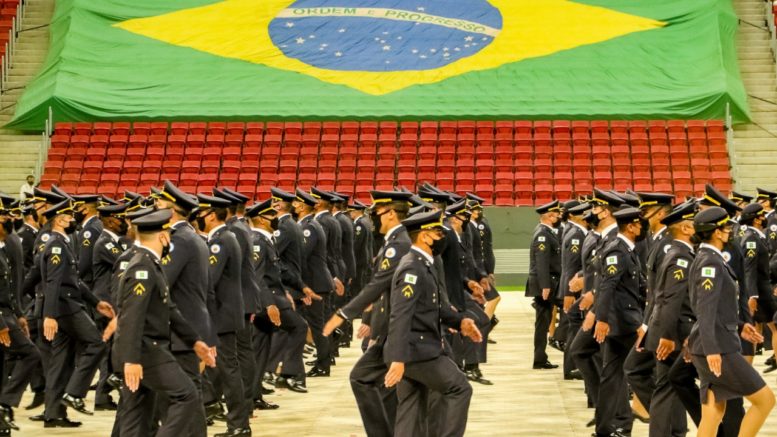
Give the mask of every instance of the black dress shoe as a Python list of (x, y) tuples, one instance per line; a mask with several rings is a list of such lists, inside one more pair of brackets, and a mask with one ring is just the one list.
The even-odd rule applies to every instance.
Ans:
[(9, 428), (15, 430), (19, 430), (19, 428), (14, 421), (14, 412), (12, 408), (6, 405), (0, 405), (0, 431), (4, 428)]
[(777, 363), (772, 362), (772, 364), (767, 367), (763, 372), (765, 374), (767, 374), (777, 370)]
[(487, 341), (488, 344), (497, 344), (496, 340), (494, 340), (490, 338), (488, 338)]
[(261, 390), (261, 394), (263, 395), (267, 395), (274, 394), (275, 392), (275, 390), (270, 388), (268, 388), (262, 385)]
[(83, 414), (89, 415), (93, 415), (93, 412), (87, 410), (84, 402), (83, 398), (74, 397), (66, 393), (61, 400), (62, 404), (75, 410)]
[(212, 402), (204, 406), (206, 418), (212, 421), (216, 416), (223, 413), (223, 405), (219, 402)]
[(59, 418), (53, 419), (45, 420), (44, 424), (44, 428), (74, 428), (79, 427), (83, 424), (77, 421), (73, 421), (67, 418)]
[(596, 420), (597, 419), (593, 418), (588, 422), (587, 421), (586, 427), (591, 427), (595, 426), (596, 422)]
[(268, 402), (262, 399), (259, 399), (254, 401), (254, 408), (260, 410), (274, 410), (279, 408), (279, 405)]
[(767, 359), (764, 363), (764, 365), (769, 366), (775, 364), (775, 357), (773, 354), (771, 357)]
[(558, 341), (554, 339), (549, 339), (548, 342), (549, 346), (550, 346), (553, 348), (563, 352), (563, 349)]
[(305, 362), (305, 365), (310, 366), (315, 366), (317, 364), (317, 360), (311, 360), (313, 361), (309, 361)]
[(564, 379), (567, 380), (583, 380), (582, 374), (581, 374), (579, 370), (575, 369), (570, 372), (569, 373), (564, 375)]
[(45, 417), (44, 414), (40, 414), (38, 415), (34, 415), (29, 417), (29, 419), (30, 421), (41, 422), (45, 421)]
[(270, 372), (265, 372), (263, 376), (263, 381), (268, 383), (269, 384), (274, 384), (276, 379), (276, 375), (274, 373)]
[(330, 375), (330, 370), (328, 369), (322, 369), (318, 367), (314, 367), (305, 375), (308, 377), (329, 377)]
[(559, 367), (560, 366), (552, 364), (548, 361), (547, 361), (543, 363), (534, 363), (533, 365), (533, 369), (555, 369)]
[(298, 393), (307, 393), (308, 389), (304, 383), (292, 377), (280, 377), (276, 386), (278, 388), (285, 388)]
[(35, 392), (32, 400), (30, 404), (25, 407), (25, 410), (31, 410), (43, 405), (45, 401), (45, 393), (43, 392)]
[(117, 403), (112, 400), (108, 400), (110, 401), (103, 403), (95, 404), (95, 411), (117, 411), (117, 407), (118, 407)]
[(106, 384), (107, 384), (112, 388), (116, 390), (120, 390), (122, 383), (123, 385), (123, 380), (115, 374), (110, 374), (106, 379)]
[(467, 375), (468, 380), (479, 383), (483, 385), (494, 385), (491, 381), (484, 378), (483, 378), (482, 374), (480, 374), (474, 371), (475, 370), (471, 370), (466, 372), (466, 377)]
[(223, 433), (218, 433), (213, 436), (215, 437), (226, 437), (247, 436), (251, 436), (251, 428), (235, 428), (233, 429), (229, 429)]

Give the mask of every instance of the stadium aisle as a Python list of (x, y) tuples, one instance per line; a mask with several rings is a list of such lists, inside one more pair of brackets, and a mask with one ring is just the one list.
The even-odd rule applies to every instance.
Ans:
[[(592, 431), (584, 425), (593, 415), (593, 409), (585, 409), (585, 395), (580, 381), (564, 381), (560, 370), (538, 371), (531, 370), (531, 351), (533, 316), (529, 299), (523, 298), (523, 293), (502, 293), (503, 298), (497, 313), (501, 322), (492, 335), (498, 342), (489, 349), (489, 364), (483, 367), (484, 373), (496, 384), (492, 386), (475, 385), (466, 436), (478, 437), (514, 436), (519, 437), (588, 437)], [(278, 404), (282, 407), (274, 411), (256, 411), (252, 422), (253, 436), (364, 436), (357, 410), (347, 379), (348, 372), (360, 354), (355, 342), (351, 349), (343, 349), (330, 378), (312, 378), (308, 380), (309, 394), (299, 394), (283, 390), (266, 398)], [(17, 411), (17, 422), (23, 429), (17, 434), (30, 437), (55, 436), (102, 437), (109, 435), (113, 421), (113, 413), (98, 412), (92, 417), (73, 413), (70, 418), (85, 422), (81, 428), (69, 429), (44, 430), (42, 423), (29, 421), (28, 416), (41, 413), (42, 408), (31, 412), (19, 407)], [(777, 437), (777, 414), (772, 413), (759, 435), (765, 437)], [(635, 423), (633, 437), (647, 437), (647, 424)], [(561, 363), (561, 353), (549, 348), (550, 360), (555, 363)], [(772, 374), (765, 377), (773, 389), (777, 390), (777, 375)], [(226, 428), (222, 424), (209, 428), (209, 436)], [(29, 404), (30, 394), (26, 394), (21, 405)], [(759, 356), (756, 360), (760, 369), (765, 358)], [(92, 407), (93, 392), (89, 392), (88, 405)]]

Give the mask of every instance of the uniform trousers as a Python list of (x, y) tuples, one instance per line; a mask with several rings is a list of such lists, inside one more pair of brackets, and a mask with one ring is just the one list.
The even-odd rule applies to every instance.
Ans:
[(569, 352), (576, 367), (580, 370), (590, 402), (594, 406), (598, 405), (601, 377), (602, 364), (601, 345), (594, 339), (592, 330), (586, 331), (579, 329), (572, 343), (567, 346)]
[(397, 397), (395, 388), (385, 388), (384, 379), (388, 369), (383, 359), (383, 344), (377, 343), (370, 346), (354, 365), (350, 374), (350, 383), (368, 437), (390, 437), (394, 435), (393, 431), (397, 412)]
[(249, 427), (249, 417), (253, 407), (244, 397), (243, 382), (238, 358), (236, 337), (235, 333), (218, 333), (219, 344), (217, 348), (216, 368), (207, 368), (206, 372), (211, 384), (204, 384), (203, 391), (203, 400), (206, 406), (221, 399), (219, 394), (223, 392), (227, 408), (227, 424), (229, 429)]
[(153, 415), (156, 395), (165, 397), (170, 401), (165, 419), (155, 434), (156, 437), (179, 437), (193, 435), (206, 435), (206, 427), (202, 423), (193, 434), (192, 412), (202, 408), (196, 388), (192, 380), (171, 357), (171, 361), (143, 369), (143, 378), (137, 391), (133, 393), (126, 386), (122, 386), (121, 403), (121, 413), (120, 433), (121, 437), (145, 437), (151, 435), (148, 418)]
[(12, 317), (2, 316), (5, 323), (9, 330), (9, 334), (11, 341), (10, 347), (2, 347), (4, 355), (7, 360), (13, 359), (14, 364), (13, 368), (8, 370), (8, 373), (2, 383), (2, 391), (0, 394), (0, 404), (6, 405), (12, 407), (17, 407), (33, 372), (40, 363), (41, 358), (38, 350), (32, 342), (26, 336), (19, 327), (16, 319), (13, 315)]
[(395, 427), (395, 434), (399, 436), (416, 436), (426, 434), (423, 430), (423, 425), (428, 419), (428, 398), (430, 390), (440, 393), (441, 397), (438, 402), (444, 403), (434, 411), (440, 411), (445, 417), (432, 419), (439, 425), (434, 431), (435, 435), (442, 437), (450, 437), (463, 436), (466, 428), (469, 406), (472, 394), (472, 389), (464, 373), (460, 371), (454, 362), (448, 356), (441, 356), (427, 361), (405, 363), (405, 370), (403, 378), (397, 386), (398, 403)]
[(602, 354), (602, 368), (600, 385), (595, 415), (596, 421), (596, 434), (601, 435), (609, 435), (617, 429), (621, 429), (628, 434), (631, 430), (632, 423), (631, 410), (629, 402), (628, 387), (625, 375), (623, 370), (623, 366), (629, 352), (634, 346), (637, 337), (636, 333), (618, 335), (608, 335), (603, 343)]
[(634, 347), (632, 347), (624, 363), (624, 370), (628, 382), (632, 390), (647, 411), (650, 409), (652, 395), (655, 389), (654, 370), (656, 366), (655, 355), (650, 351), (644, 349), (640, 352)]
[(235, 335), (237, 348), (237, 355), (242, 382), (244, 396), (244, 400), (251, 405), (250, 410), (251, 412), (253, 409), (254, 394), (253, 389), (257, 371), (256, 366), (256, 356), (254, 348), (254, 339), (256, 328), (251, 322), (251, 314), (245, 314), (245, 322), (242, 329), (238, 329)]
[[(286, 377), (293, 377), (298, 378), (303, 382), (305, 379), (305, 372), (303, 360), (303, 354), (306, 338), (308, 326), (304, 319), (297, 312), (290, 308), (280, 310), (281, 325), (272, 332), (270, 350), (277, 345), (281, 351), (280, 353), (282, 364), (281, 374)], [(261, 369), (262, 374), (267, 370), (266, 360)], [(276, 367), (272, 367), (268, 369), (274, 371)], [(257, 365), (259, 365), (259, 358), (257, 358)], [(269, 319), (264, 320), (269, 324)], [(274, 328), (274, 324), (269, 326)], [(277, 337), (280, 341), (275, 341)]]
[(563, 375), (568, 375), (577, 368), (574, 361), (572, 352), (571, 354), (572, 345), (580, 329), (582, 322), (582, 315), (579, 310), (570, 309), (569, 313), (565, 314), (564, 316), (568, 321), (566, 344), (563, 355)]
[[(656, 364), (655, 373), (655, 388), (651, 398), (649, 410), (651, 418), (656, 418), (656, 420), (651, 420), (649, 426), (649, 437), (662, 437), (666, 436), (681, 437), (687, 434), (687, 418), (686, 411), (670, 380), (670, 371), (676, 360), (681, 359), (679, 351), (675, 351), (662, 361), (655, 360)], [(695, 394), (698, 400), (698, 387)]]
[[(99, 376), (96, 390), (95, 391), (95, 405), (106, 404), (112, 401), (109, 394), (114, 389), (106, 382), (108, 377), (113, 371), (110, 358), (112, 346), (112, 339), (106, 343), (106, 347), (107, 351), (98, 368), (99, 372)], [(99, 332), (103, 332), (109, 323), (110, 320), (99, 314), (96, 316), (95, 323)]]
[(320, 369), (325, 370), (329, 370), (331, 365), (331, 352), (330, 337), (323, 337), (323, 328), (326, 317), (326, 308), (329, 307), (330, 293), (321, 294), (323, 300), (313, 300), (311, 305), (303, 307), (302, 315), (307, 322), (312, 334), (317, 353), (316, 366)]
[[(65, 393), (81, 398), (86, 396), (97, 369), (107, 350), (99, 332), (93, 321), (84, 310), (75, 313), (57, 318), (58, 326), (58, 331), (52, 343), (52, 354), (46, 376), (45, 411), (45, 419), (53, 419), (66, 417), (65, 407), (60, 402)], [(39, 330), (43, 332), (41, 319)]]
[[(197, 405), (189, 411), (189, 421), (190, 423), (188, 436), (195, 437), (206, 437), (207, 433), (206, 417), (202, 399), (202, 379), (199, 371), (200, 361), (195, 352), (191, 350), (184, 351), (173, 351), (172, 354), (183, 372), (191, 379), (196, 389)], [(160, 393), (157, 397), (157, 405), (158, 417), (163, 424), (167, 419), (170, 406), (170, 399), (165, 395)]]
[(543, 300), (541, 296), (534, 298), (535, 319), (534, 332), (534, 353), (533, 364), (541, 364), (548, 361), (548, 357), (546, 350), (548, 338), (548, 330), (551, 322), (553, 303), (549, 300)]

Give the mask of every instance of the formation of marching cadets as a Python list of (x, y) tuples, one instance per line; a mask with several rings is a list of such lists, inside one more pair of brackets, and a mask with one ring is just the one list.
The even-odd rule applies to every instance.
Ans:
[[(756, 436), (775, 403), (775, 396), (753, 365), (755, 356), (769, 350), (765, 373), (777, 370), (774, 353), (777, 348), (777, 230), (777, 193), (758, 188), (756, 198), (735, 192), (728, 198), (708, 184), (703, 196), (675, 204), (672, 194), (621, 192), (594, 189), (591, 196), (565, 203), (555, 202), (536, 208), (541, 220), (532, 237), (526, 295), (535, 299), (534, 370), (559, 368), (548, 360), (546, 345), (562, 350), (564, 379), (582, 379), (590, 408), (596, 411), (587, 426), (596, 428), (593, 436), (629, 436), (635, 419), (648, 422), (650, 437), (686, 436), (689, 416), (697, 427), (699, 436)], [(752, 405), (745, 411), (743, 399)]]
[[(6, 377), (0, 383), (0, 436), (19, 429), (13, 416), (28, 385), (34, 394), (28, 410), (44, 406), (43, 413), (30, 418), (48, 428), (81, 426), (67, 412), (92, 415), (84, 401), (90, 388), (95, 390), (94, 410), (116, 411), (112, 436), (205, 436), (213, 421), (226, 421), (227, 431), (216, 436), (252, 435), (249, 421), (255, 409), (270, 410), (280, 408), (263, 398), (278, 388), (307, 394), (307, 378), (328, 377), (341, 349), (359, 337), (364, 352), (350, 372), (350, 382), (368, 436), (464, 435), (472, 390), (470, 381), (490, 386), (479, 365), (487, 361), (488, 335), (498, 322), (494, 314), (500, 298), (495, 286), (492, 235), (478, 196), (469, 193), (464, 197), (424, 184), (416, 195), (408, 191), (373, 191), (371, 207), (342, 194), (318, 189), (290, 193), (274, 187), (266, 200), (255, 202), (234, 190), (214, 188), (211, 195), (185, 193), (168, 181), (146, 197), (128, 191), (120, 202), (99, 195), (71, 195), (54, 186), (50, 191), (36, 188), (31, 198), (19, 200), (0, 194), (0, 337)], [(362, 319), (355, 333), (353, 320)]]

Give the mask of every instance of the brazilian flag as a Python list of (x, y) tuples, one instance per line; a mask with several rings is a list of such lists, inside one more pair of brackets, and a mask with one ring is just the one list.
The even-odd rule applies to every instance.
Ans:
[(735, 45), (737, 19), (728, 0), (312, 0), (59, 0), (51, 27), (52, 45), (45, 66), (20, 99), (11, 128), (40, 129), (50, 106), (56, 120), (170, 120), (395, 119), (571, 119), (722, 118), (728, 105), (736, 122), (748, 120), (746, 96), (738, 69)]

